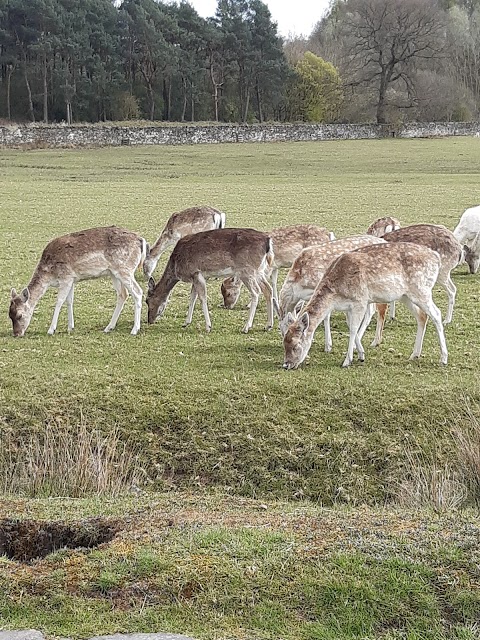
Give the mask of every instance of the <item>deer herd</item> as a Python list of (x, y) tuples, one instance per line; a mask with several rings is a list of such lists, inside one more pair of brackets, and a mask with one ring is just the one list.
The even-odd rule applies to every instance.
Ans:
[[(19, 293), (12, 288), (9, 313), (15, 337), (23, 336), (29, 326), (35, 307), (49, 287), (58, 288), (58, 295), (48, 334), (54, 335), (62, 305), (67, 302), (68, 330), (74, 329), (73, 301), (75, 282), (109, 275), (118, 298), (112, 317), (104, 332), (114, 329), (129, 293), (134, 301), (134, 322), (131, 334), (136, 335), (140, 329), (143, 292), (134, 275), (140, 267), (148, 279), (148, 323), (152, 324), (163, 314), (174, 286), (180, 281), (192, 284), (185, 327), (191, 323), (197, 298), (201, 302), (207, 332), (211, 330), (211, 320), (208, 308), (206, 280), (213, 277), (223, 279), (221, 291), (226, 309), (234, 308), (244, 284), (250, 295), (248, 318), (242, 332), (251, 330), (261, 293), (267, 302), (267, 331), (273, 328), (275, 314), (283, 337), (285, 370), (297, 368), (307, 357), (318, 325), (323, 322), (325, 329), (325, 352), (333, 349), (329, 317), (333, 311), (345, 312), (349, 334), (348, 350), (342, 366), (347, 367), (352, 363), (355, 349), (360, 362), (366, 358), (361, 340), (377, 308), (377, 324), (373, 347), (381, 343), (386, 311), (389, 304), (391, 317), (395, 317), (395, 301), (402, 301), (414, 315), (418, 327), (411, 359), (420, 357), (427, 320), (430, 316), (438, 336), (442, 364), (447, 364), (448, 355), (443, 326), (451, 322), (457, 289), (451, 278), (451, 271), (465, 261), (473, 274), (480, 264), (480, 206), (466, 209), (453, 233), (442, 225), (418, 224), (402, 227), (396, 218), (386, 217), (376, 220), (364, 234), (336, 239), (332, 231), (312, 224), (298, 224), (263, 232), (248, 228), (227, 228), (225, 213), (204, 205), (172, 214), (156, 243), (150, 248), (145, 239), (135, 233), (115, 226), (94, 228), (57, 237), (46, 245), (28, 285)], [(440, 311), (433, 301), (432, 290), (437, 282), (448, 294), (448, 307), (443, 325)], [(152, 276), (161, 255), (169, 246), (174, 248), (157, 284)], [(276, 289), (279, 268), (290, 268), (279, 294)]]

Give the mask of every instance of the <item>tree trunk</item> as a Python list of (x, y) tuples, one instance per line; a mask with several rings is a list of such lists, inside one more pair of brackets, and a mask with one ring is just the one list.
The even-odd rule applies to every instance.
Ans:
[(14, 69), (14, 65), (8, 65), (7, 70), (7, 116), (8, 120), (11, 120), (11, 77), (13, 73)]
[(184, 122), (185, 120), (187, 105), (187, 85), (186, 78), (182, 76), (183, 92), (183, 103), (181, 117), (181, 122)]
[(32, 122), (35, 122), (35, 117), (33, 103), (31, 88), (30, 83), (28, 78), (26, 54), (22, 46), (22, 53), (23, 69), (25, 82), (27, 90), (28, 97), (29, 111)]
[(150, 81), (147, 81), (147, 90), (150, 101), (150, 120), (152, 121), (154, 120), (155, 110), (155, 102), (153, 89), (152, 85)]
[(45, 51), (44, 55), (43, 66), (43, 122), (48, 124), (48, 82), (47, 73), (48, 69), (47, 64), (47, 55)]
[(257, 101), (258, 111), (258, 118), (260, 123), (263, 123), (263, 113), (262, 104), (261, 93), (259, 83), (257, 79), (256, 88)]
[(387, 87), (386, 70), (382, 70), (382, 73), (380, 77), (380, 83), (378, 99), (376, 114), (377, 122), (379, 124), (386, 124), (386, 95)]
[(247, 122), (249, 106), (250, 96), (250, 89), (248, 88), (246, 89), (245, 104), (245, 108), (243, 116), (243, 123)]

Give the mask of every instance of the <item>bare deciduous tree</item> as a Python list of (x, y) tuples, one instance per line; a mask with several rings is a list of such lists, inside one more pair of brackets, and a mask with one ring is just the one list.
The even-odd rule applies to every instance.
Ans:
[(348, 0), (342, 7), (341, 30), (346, 48), (346, 63), (352, 74), (350, 84), (355, 85), (366, 84), (376, 88), (376, 117), (378, 123), (386, 123), (387, 93), (394, 83), (402, 82), (408, 96), (414, 97), (414, 64), (421, 59), (433, 58), (442, 54), (443, 43), (444, 23), (443, 14), (436, 0)]

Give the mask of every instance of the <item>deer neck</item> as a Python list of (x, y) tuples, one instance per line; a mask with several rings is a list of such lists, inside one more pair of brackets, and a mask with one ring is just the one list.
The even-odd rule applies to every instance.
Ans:
[(163, 232), (154, 244), (150, 249), (150, 257), (157, 261), (172, 242), (169, 234)]
[(34, 273), (27, 287), (29, 292), (29, 298), (30, 306), (35, 307), (40, 299), (51, 285), (50, 279), (46, 273), (42, 269), (37, 268)]
[(304, 311), (308, 313), (310, 322), (309, 325), (308, 332), (313, 334), (319, 325), (332, 310), (334, 301), (335, 295), (328, 285), (322, 285), (313, 295)]
[(168, 264), (162, 276), (158, 282), (155, 289), (155, 295), (156, 301), (160, 304), (166, 300), (174, 287), (179, 281), (179, 278), (175, 276), (175, 275), (170, 268), (170, 264)]

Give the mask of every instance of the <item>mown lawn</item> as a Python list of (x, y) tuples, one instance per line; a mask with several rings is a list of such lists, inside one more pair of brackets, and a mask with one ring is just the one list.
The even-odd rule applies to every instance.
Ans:
[[(107, 433), (116, 430), (140, 456), (153, 488), (167, 493), (100, 502), (15, 498), (0, 501), (2, 516), (76, 519), (99, 513), (124, 518), (127, 524), (117, 539), (99, 550), (57, 553), (30, 566), (0, 558), (0, 628), (38, 627), (53, 635), (82, 637), (99, 632), (162, 629), (215, 639), (454, 638), (477, 638), (480, 613), (478, 582), (479, 521), (475, 511), (439, 516), (399, 511), (396, 504), (405, 482), (412, 478), (412, 460), (451, 473), (461, 470), (452, 428), (468, 428), (479, 416), (479, 279), (460, 267), (453, 276), (459, 292), (453, 322), (445, 331), (451, 360), (441, 368), (435, 331), (429, 325), (421, 361), (409, 362), (415, 331), (413, 316), (399, 308), (397, 320), (386, 327), (384, 345), (367, 351), (365, 365), (340, 369), (347, 341), (345, 320), (339, 315), (333, 322), (334, 352), (325, 355), (321, 329), (304, 368), (286, 373), (281, 367), (284, 352), (278, 331), (264, 333), (265, 305), (260, 305), (253, 331), (245, 337), (240, 331), (247, 312), (242, 305), (230, 313), (220, 308), (219, 281), (208, 285), (214, 331), (207, 336), (200, 308), (187, 331), (181, 328), (188, 305), (187, 287), (177, 286), (164, 318), (149, 328), (145, 322), (137, 338), (129, 335), (133, 319), (132, 302), (126, 306), (115, 333), (102, 334), (114, 308), (115, 292), (108, 281), (83, 282), (76, 288), (74, 334), (68, 336), (64, 311), (55, 337), (46, 336), (56, 297), (51, 290), (39, 305), (25, 339), (13, 340), (7, 312), (11, 287), (25, 287), (45, 244), (55, 235), (92, 226), (116, 224), (141, 232), (152, 244), (171, 212), (203, 202), (226, 211), (228, 225), (265, 228), (298, 222), (317, 222), (342, 235), (363, 232), (376, 217), (391, 214), (405, 223), (432, 222), (454, 227), (463, 209), (479, 202), (480, 141), (466, 139), (373, 141), (52, 151), (1, 151), (0, 294), (4, 310), (0, 317), (0, 435), (16, 440), (20, 450), (31, 435), (52, 428), (75, 431), (81, 424)], [(444, 312), (446, 295), (439, 289), (435, 297)]]

